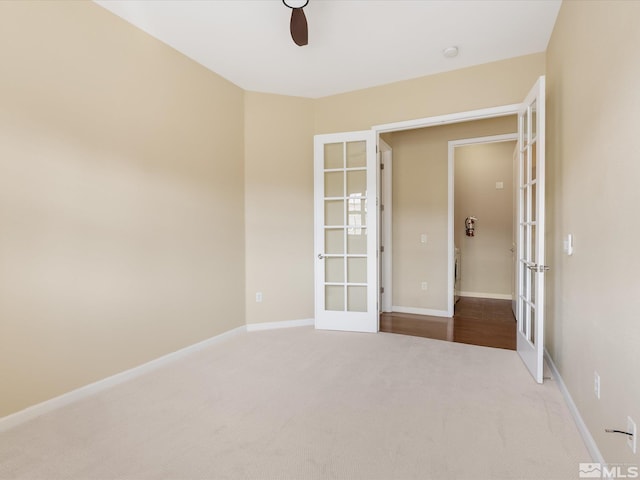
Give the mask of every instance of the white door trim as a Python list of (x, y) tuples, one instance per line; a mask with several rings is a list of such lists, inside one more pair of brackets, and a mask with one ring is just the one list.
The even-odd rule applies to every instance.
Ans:
[[(447, 309), (449, 316), (453, 316), (454, 310), (454, 285), (455, 281), (454, 274), (455, 263), (454, 228), (454, 221), (455, 207), (454, 203), (455, 157), (455, 148), (462, 146), (503, 142), (518, 140), (518, 132), (513, 133), (497, 135), (453, 140), (448, 142), (448, 268)], [(465, 295), (461, 293), (461, 296), (473, 296), (471, 295)]]
[(381, 231), (380, 239), (382, 243), (378, 247), (384, 247), (384, 251), (380, 257), (381, 259), (379, 268), (381, 277), (380, 285), (384, 290), (384, 294), (381, 294), (380, 308), (381, 312), (393, 312), (392, 301), (392, 213), (392, 148), (383, 140), (378, 135), (378, 143), (380, 154), (380, 162), (384, 167), (384, 173), (381, 173), (381, 179), (382, 195), (379, 195), (384, 209), (380, 213), (380, 218), (379, 227)]
[(378, 125), (372, 127), (378, 134), (434, 126), (477, 120), (513, 115), (518, 113), (521, 103), (475, 110), (422, 118), (418, 119)]
[[(379, 143), (381, 141), (380, 134), (449, 124), (500, 117), (518, 114), (522, 104), (513, 104), (455, 113), (421, 118), (412, 120), (376, 125), (371, 128), (376, 134)], [(449, 218), (448, 249), (448, 274), (447, 283), (453, 289), (454, 274), (453, 271), (453, 262), (455, 262), (455, 254), (453, 244), (453, 221)], [(449, 316), (453, 316), (453, 295), (450, 295), (451, 300), (448, 304), (447, 313)], [(390, 261), (392, 257), (392, 247), (390, 242), (389, 247), (385, 246), (385, 250), (388, 254), (387, 257)], [(391, 208), (389, 208), (388, 226), (392, 226), (392, 217)], [(449, 188), (450, 196), (452, 193), (452, 183), (453, 179), (449, 177)], [(450, 211), (452, 209), (452, 198), (449, 198)], [(390, 194), (392, 190), (388, 190)]]

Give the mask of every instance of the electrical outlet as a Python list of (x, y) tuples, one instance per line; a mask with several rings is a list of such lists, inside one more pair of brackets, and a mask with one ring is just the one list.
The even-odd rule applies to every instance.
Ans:
[(420, 239), (420, 243), (423, 244), (427, 244), (428, 237), (426, 233), (425, 234), (421, 234)]
[(421, 289), (425, 291), (428, 289), (428, 283), (426, 282), (422, 282), (421, 285)]
[(636, 424), (631, 417), (627, 417), (627, 432), (634, 434), (627, 437), (627, 444), (635, 455), (637, 448), (637, 429)]
[(594, 372), (594, 393), (597, 399), (600, 399), (600, 378), (599, 374), (595, 371)]
[(262, 292), (256, 292), (256, 297), (255, 295), (256, 301), (257, 303), (261, 303), (263, 300), (263, 296)]

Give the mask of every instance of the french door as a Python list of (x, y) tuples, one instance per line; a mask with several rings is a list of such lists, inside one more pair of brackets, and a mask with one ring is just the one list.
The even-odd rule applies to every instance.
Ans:
[(544, 295), (545, 273), (548, 268), (545, 264), (545, 79), (543, 75), (537, 82), (524, 101), (518, 113), (518, 180), (517, 223), (518, 227), (517, 258), (517, 350), (527, 368), (538, 383), (543, 383), (544, 325), (545, 300)]
[(373, 130), (314, 136), (315, 249), (315, 328), (320, 329), (377, 332), (379, 320), (377, 301), (378, 297), (377, 248), (377, 200), (376, 137)]

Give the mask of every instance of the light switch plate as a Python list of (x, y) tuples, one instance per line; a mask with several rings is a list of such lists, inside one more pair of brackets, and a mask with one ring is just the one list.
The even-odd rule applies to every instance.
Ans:
[(573, 244), (573, 236), (572, 234), (568, 234), (566, 238), (563, 243), (564, 243), (563, 248), (564, 252), (569, 256), (573, 255), (574, 251)]

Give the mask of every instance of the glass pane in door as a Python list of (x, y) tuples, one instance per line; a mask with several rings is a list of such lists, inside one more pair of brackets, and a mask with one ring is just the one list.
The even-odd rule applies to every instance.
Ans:
[(367, 279), (367, 261), (366, 257), (353, 257), (347, 259), (347, 281), (350, 283), (366, 283)]
[(366, 141), (357, 141), (355, 142), (347, 142), (346, 147), (346, 153), (347, 157), (346, 166), (348, 168), (366, 168)]
[(326, 200), (325, 203), (325, 226), (341, 226), (345, 225), (345, 221), (344, 217), (345, 213), (345, 204), (344, 200)]
[(348, 304), (348, 311), (353, 312), (367, 312), (367, 286), (347, 286)]
[(347, 171), (347, 196), (352, 198), (356, 197), (364, 197), (366, 194), (366, 170), (357, 170), (353, 171)]
[(531, 190), (531, 199), (530, 210), (529, 221), (534, 222), (536, 221), (536, 216), (537, 194), (537, 187), (536, 183), (533, 183), (530, 188)]
[(537, 124), (537, 102), (535, 101), (531, 104), (530, 108), (531, 116), (531, 141), (534, 141), (536, 137), (537, 131), (536, 132)]
[(325, 197), (344, 197), (344, 176), (343, 172), (325, 172)]
[(325, 254), (341, 254), (345, 253), (344, 242), (344, 228), (336, 229), (325, 229)]
[(330, 144), (324, 144), (324, 169), (335, 169), (344, 168), (344, 143), (332, 143)]
[(347, 242), (347, 253), (352, 254), (366, 254), (367, 242), (367, 228), (361, 228), (357, 229), (348, 229)]
[(343, 257), (333, 258), (335, 257), (327, 257), (325, 260), (325, 281), (328, 283), (344, 283), (344, 262)]
[(529, 312), (530, 312), (528, 316), (531, 320), (530, 321), (530, 326), (528, 334), (528, 338), (530, 342), (534, 345), (535, 345), (535, 330), (536, 326), (535, 319), (535, 309), (533, 306), (529, 306)]
[(345, 307), (345, 296), (344, 287), (342, 286), (327, 285), (325, 288), (325, 310), (334, 311), (344, 311)]
[(533, 142), (530, 147), (531, 151), (531, 180), (535, 180), (537, 177), (537, 142)]

